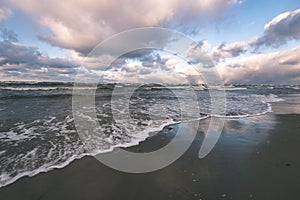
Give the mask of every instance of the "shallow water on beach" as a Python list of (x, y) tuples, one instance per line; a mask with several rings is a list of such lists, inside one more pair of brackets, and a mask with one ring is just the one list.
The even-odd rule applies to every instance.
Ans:
[[(0, 168), (1, 172), (0, 179), (0, 187), (9, 184), (26, 175), (30, 176), (56, 168), (64, 167), (74, 160), (90, 154), (78, 136), (75, 126), (73, 115), (100, 125), (95, 128), (92, 140), (97, 141), (97, 145), (89, 148), (94, 148), (95, 153), (111, 151), (115, 147), (126, 147), (136, 145), (147, 138), (151, 132), (156, 132), (168, 125), (188, 120), (205, 119), (211, 115), (211, 100), (209, 92), (206, 87), (172, 86), (165, 87), (158, 85), (145, 85), (136, 90), (130, 98), (129, 107), (130, 121), (126, 118), (115, 118), (112, 112), (121, 113), (125, 110), (117, 109), (127, 107), (128, 102), (122, 101), (123, 93), (114, 94), (119, 96), (116, 107), (111, 107), (111, 96), (116, 86), (112, 84), (102, 84), (98, 85), (95, 99), (96, 107), (82, 107), (81, 111), (72, 112), (72, 101), (73, 85), (69, 83), (34, 83), (2, 82), (0, 86)], [(252, 86), (226, 86), (226, 114), (218, 117), (234, 118), (248, 117), (262, 115), (272, 111), (271, 103), (281, 101), (280, 95), (300, 93), (299, 86)], [(186, 99), (187, 87), (195, 92), (197, 99)], [(200, 108), (199, 113), (195, 115), (194, 101), (196, 101)], [(84, 91), (92, 89), (88, 84), (78, 89)], [(184, 116), (180, 107), (180, 103), (186, 104)], [(89, 112), (96, 112), (97, 118), (91, 118)], [(132, 85), (118, 85), (125, 90)]]

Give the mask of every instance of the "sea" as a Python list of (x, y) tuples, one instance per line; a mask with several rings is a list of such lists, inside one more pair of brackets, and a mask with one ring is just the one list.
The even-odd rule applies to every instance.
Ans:
[[(166, 126), (190, 120), (201, 120), (213, 116), (211, 90), (220, 91), (225, 90), (226, 98), (225, 106), (226, 110), (222, 116), (216, 116), (232, 119), (256, 116), (272, 112), (272, 102), (284, 101), (283, 96), (300, 93), (300, 86), (294, 85), (228, 85), (211, 88), (205, 85), (174, 85), (144, 84), (139, 86), (131, 84), (98, 83), (96, 89), (88, 83), (82, 83), (74, 89), (74, 83), (48, 82), (10, 82), (0, 82), (0, 187), (8, 185), (25, 176), (31, 176), (57, 168), (63, 168), (74, 160), (90, 155), (112, 151), (115, 147), (127, 147), (137, 145), (148, 137), (151, 133), (160, 131)], [(93, 151), (86, 147), (76, 129), (74, 117), (79, 117), (97, 124), (91, 137), (97, 143), (92, 147)], [(89, 90), (94, 91), (95, 106), (82, 106), (81, 110), (73, 110), (72, 99), (77, 95), (85, 95)], [(197, 99), (187, 98), (187, 91), (192, 91)], [(115, 114), (129, 112), (127, 117), (116, 117)], [(129, 98), (125, 91), (131, 91), (130, 88), (136, 88)], [(186, 105), (184, 120), (181, 107), (182, 104)], [(89, 116), (89, 112), (95, 112), (96, 119)], [(195, 105), (199, 105), (199, 112), (195, 113)]]

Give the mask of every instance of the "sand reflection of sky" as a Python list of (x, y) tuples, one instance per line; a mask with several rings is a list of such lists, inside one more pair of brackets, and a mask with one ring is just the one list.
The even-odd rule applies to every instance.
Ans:
[[(239, 153), (239, 154), (248, 150), (251, 149), (250, 147), (264, 143), (268, 143), (268, 136), (272, 133), (271, 131), (274, 127), (276, 123), (275, 116), (273, 115), (263, 115), (259, 116), (237, 119), (226, 119), (223, 130), (218, 142), (214, 148), (222, 148), (222, 151), (226, 152), (230, 152), (234, 154)], [(200, 125), (198, 130), (202, 132), (205, 138), (207, 136), (206, 129), (207, 127)]]
[(284, 99), (284, 101), (273, 103), (272, 106), (273, 111), (277, 114), (300, 114), (300, 95), (298, 94), (291, 94), (293, 95), (288, 95), (284, 97), (280, 97)]

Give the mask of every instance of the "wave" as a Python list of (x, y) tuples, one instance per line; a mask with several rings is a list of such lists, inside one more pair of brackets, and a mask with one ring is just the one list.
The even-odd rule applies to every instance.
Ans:
[(0, 87), (0, 90), (18, 91), (48, 91), (61, 89), (61, 90), (65, 88), (57, 87)]
[[(0, 87), (0, 90), (17, 91), (44, 91), (61, 90), (69, 90), (71, 91), (75, 88), (73, 87)], [(89, 87), (76, 87), (76, 90), (88, 90), (86, 89), (90, 90), (95, 88)]]
[[(103, 139), (104, 142), (108, 144), (107, 148), (97, 149), (92, 152), (88, 152), (81, 142), (75, 135), (78, 135), (72, 130), (68, 130), (67, 126), (71, 126), (75, 119), (69, 115), (63, 119), (57, 119), (57, 116), (50, 116), (46, 117), (42, 120), (38, 120), (28, 123), (17, 123), (8, 131), (0, 134), (0, 138), (2, 142), (6, 142), (10, 144), (21, 143), (21, 142), (27, 146), (27, 141), (40, 140), (39, 145), (42, 142), (47, 141), (48, 149), (38, 149), (43, 147), (38, 146), (23, 153), (25, 155), (9, 154), (6, 150), (0, 151), (0, 156), (6, 161), (1, 162), (3, 168), (4, 167), (3, 162), (15, 163), (16, 165), (11, 169), (12, 171), (1, 169), (2, 173), (0, 175), (0, 188), (10, 184), (25, 176), (31, 177), (43, 172), (47, 172), (59, 168), (63, 168), (76, 159), (80, 159), (85, 156), (93, 156), (102, 153), (110, 152), (119, 147), (128, 147), (135, 146), (149, 137), (151, 133), (160, 131), (168, 126), (180, 123), (184, 123), (189, 121), (202, 120), (211, 117), (222, 117), (230, 119), (257, 116), (272, 112), (271, 102), (283, 101), (277, 95), (271, 94), (266, 95), (259, 95), (251, 97), (250, 99), (257, 99), (266, 106), (261, 108), (258, 112), (248, 114), (243, 111), (228, 111), (225, 116), (220, 116), (207, 113), (200, 113), (200, 116), (183, 121), (170, 118), (166, 120), (162, 120), (159, 124), (149, 125), (145, 129), (138, 131), (133, 135), (128, 135), (129, 139), (123, 143), (114, 139), (121, 136), (112, 134), (108, 137)], [(32, 162), (32, 158), (37, 159), (41, 157), (45, 159), (43, 164), (35, 168), (31, 166), (27, 167), (27, 164)], [(109, 128), (115, 129), (114, 132), (118, 133), (121, 129), (116, 130), (116, 125)], [(158, 111), (157, 116), (162, 109), (158, 106), (155, 111)], [(36, 155), (40, 152), (48, 153), (46, 155)], [(22, 160), (23, 166), (18, 162)], [(104, 118), (108, 116), (104, 115), (100, 117)], [(22, 169), (16, 168), (20, 166), (24, 168)], [(105, 131), (101, 129), (100, 132)], [(244, 100), (248, 101), (249, 99)]]
[[(139, 145), (140, 142), (145, 141), (149, 137), (151, 132), (158, 132), (164, 129), (165, 127), (176, 124), (181, 122), (175, 122), (172, 120), (168, 120), (163, 124), (158, 127), (150, 127), (138, 133), (130, 142), (117, 144), (111, 146), (107, 149), (101, 150), (99, 149), (92, 152), (88, 153), (84, 151), (81, 153), (72, 155), (63, 162), (59, 163), (55, 163), (55, 160), (51, 162), (45, 163), (41, 166), (33, 170), (20, 172), (16, 175), (12, 177), (15, 172), (9, 173), (3, 171), (0, 175), (0, 188), (8, 185), (13, 183), (23, 177), (31, 177), (44, 172), (48, 172), (52, 170), (57, 169), (63, 168), (67, 166), (75, 160), (80, 159), (86, 156), (94, 156), (101, 153), (105, 153), (112, 152), (116, 148), (124, 148)], [(5, 134), (2, 133), (0, 138), (2, 141), (9, 140), (10, 142), (23, 140), (28, 139), (33, 139), (33, 137), (27, 132), (32, 130), (27, 130), (22, 134), (16, 134), (15, 132), (11, 131)], [(50, 119), (45, 120), (45, 122), (50, 123), (56, 118), (51, 116)], [(35, 154), (37, 150), (36, 148), (26, 154), (27, 155)], [(23, 124), (15, 124), (21, 129), (27, 125)], [(5, 154), (6, 151), (1, 151), (0, 154), (1, 155)], [(64, 126), (67, 124), (63, 123), (56, 123)], [(22, 156), (21, 160), (22, 159), (26, 159), (26, 156)], [(69, 118), (68, 121), (73, 120)], [(39, 121), (41, 120), (36, 120)], [(36, 137), (38, 136), (33, 136)], [(61, 159), (63, 158), (58, 158)]]

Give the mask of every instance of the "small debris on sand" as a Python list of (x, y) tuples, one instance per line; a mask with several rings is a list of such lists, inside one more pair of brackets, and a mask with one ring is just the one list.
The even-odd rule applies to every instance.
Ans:
[(221, 195), (222, 198), (224, 198), (228, 195), (224, 193), (224, 194)]

